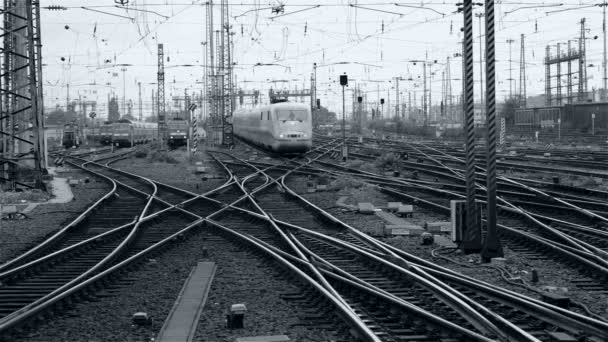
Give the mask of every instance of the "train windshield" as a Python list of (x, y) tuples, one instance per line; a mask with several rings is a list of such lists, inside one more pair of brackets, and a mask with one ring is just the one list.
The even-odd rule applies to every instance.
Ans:
[(278, 110), (276, 113), (277, 120), (280, 121), (284, 122), (289, 121), (297, 121), (302, 122), (308, 119), (307, 112), (306, 110)]
[(167, 125), (169, 129), (184, 129), (184, 130), (188, 128), (187, 122), (185, 121), (179, 121), (175, 120), (177, 121), (169, 121)]

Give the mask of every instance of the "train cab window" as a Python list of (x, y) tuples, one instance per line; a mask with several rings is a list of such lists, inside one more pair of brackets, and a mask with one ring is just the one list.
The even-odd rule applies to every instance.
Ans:
[(284, 123), (288, 121), (297, 121), (302, 122), (308, 119), (307, 111), (305, 110), (278, 110), (276, 114), (276, 119)]

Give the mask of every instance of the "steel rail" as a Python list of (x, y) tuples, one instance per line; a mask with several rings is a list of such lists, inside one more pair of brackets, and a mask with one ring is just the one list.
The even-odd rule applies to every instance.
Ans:
[(13, 277), (20, 272), (25, 271), (29, 268), (63, 255), (69, 252), (101, 240), (117, 233), (134, 225), (136, 220), (133, 221), (103, 233), (99, 234), (87, 239), (66, 247), (62, 249), (43, 256), (37, 259), (33, 260), (4, 272), (0, 273), (0, 279), (4, 280), (4, 279)]
[(51, 307), (58, 302), (80, 291), (84, 290), (96, 282), (107, 277), (112, 274), (126, 268), (143, 256), (148, 254), (156, 250), (188, 232), (202, 223), (202, 219), (193, 223), (181, 230), (158, 242), (151, 246), (107, 269), (103, 270), (96, 274), (91, 274), (91, 277), (86, 279), (67, 288), (56, 295), (49, 298), (39, 305), (29, 309), (18, 316), (0, 320), (0, 334), (5, 331), (20, 324), (25, 320)]
[[(8, 268), (17, 264), (48, 247), (64, 236), (68, 232), (73, 229), (87, 217), (104, 202), (114, 195), (117, 189), (117, 184), (111, 178), (102, 175), (102, 178), (109, 182), (112, 186), (112, 189), (89, 207), (82, 213), (67, 225), (48, 238), (43, 242), (31, 249), (15, 258), (0, 265), (0, 272), (6, 272)], [(86, 170), (87, 172), (91, 172), (90, 170)]]
[[(482, 332), (494, 334), (499, 339), (505, 341), (530, 341), (541, 342), (529, 334), (495, 313), (457, 291), (452, 289), (449, 285), (441, 281), (425, 271), (421, 269), (415, 263), (409, 263), (406, 268), (399, 261), (390, 258), (386, 259), (389, 256), (380, 257), (366, 252), (351, 244), (345, 243), (344, 241), (287, 223), (287, 225), (293, 229), (298, 229), (303, 233), (317, 239), (338, 247), (349, 251), (359, 256), (363, 256), (377, 263), (379, 263), (398, 272), (415, 281), (421, 286), (425, 288), (451, 307), (447, 302), (454, 301), (458, 307), (462, 307), (478, 314), (481, 321), (486, 324), (481, 327), (477, 326), (475, 322), (471, 322), (469, 315), (463, 315), (463, 313), (453, 307), (454, 310), (460, 314)], [(498, 328), (498, 325), (506, 328), (509, 334)], [(338, 269), (338, 267), (329, 263), (334, 267)], [(347, 274), (349, 272), (341, 271)]]
[[(496, 328), (487, 326), (488, 322), (478, 316), (477, 311), (473, 311), (468, 305), (464, 306), (464, 311), (457, 301), (450, 301), (454, 299), (455, 291), (450, 291), (448, 297), (442, 297), (445, 303), (461, 314), (466, 319), (473, 324), (475, 324), (477, 328), (483, 331), (487, 329), (496, 332)], [(334, 217), (334, 216), (318, 207), (312, 203), (300, 196), (288, 187), (285, 185), (285, 179), (290, 173), (288, 172), (287, 174), (281, 177), (281, 181), (283, 188), (292, 196), (303, 202), (308, 206), (315, 208), (316, 211), (327, 218), (331, 221), (343, 226), (356, 236), (363, 237), (360, 235), (365, 235), (352, 227)], [(387, 256), (394, 258), (398, 257), (392, 252), (377, 244), (377, 241), (364, 238), (364, 239), (369, 241), (373, 245), (383, 251), (388, 251)], [(297, 227), (282, 221), (276, 221), (288, 226)], [(439, 288), (435, 288), (432, 284), (430, 288), (439, 291)], [(409, 268), (408, 264), (403, 267)]]
[[(306, 257), (298, 247), (299, 243), (296, 241), (292, 241), (279, 227), (276, 223), (277, 221), (263, 209), (260, 206), (253, 198), (251, 193), (248, 193), (242, 185), (246, 182), (244, 180), (243, 184), (239, 184), (243, 193), (245, 193), (253, 204), (261, 213), (262, 218), (273, 227), (273, 228), (279, 235), (298, 256), (298, 258), (308, 261)], [(357, 317), (355, 323), (366, 330), (368, 330), (367, 326), (358, 318), (355, 313), (339, 294), (327, 281), (322, 275), (317, 268), (312, 265), (309, 268), (321, 284), (320, 285), (332, 296), (332, 300), (339, 302), (350, 317)], [(267, 181), (272, 178), (268, 176), (265, 171), (259, 169), (254, 166), (252, 166), (256, 171), (255, 175), (262, 174), (266, 177), (266, 182), (264, 185), (274, 184), (275, 180), (272, 182)], [(252, 165), (233, 156), (231, 157), (235, 159), (240, 160), (242, 164), (248, 165)], [(216, 158), (227, 171), (231, 172), (225, 165), (223, 162)], [(255, 190), (261, 191), (260, 186)]]
[(69, 290), (88, 277), (101, 270), (106, 265), (117, 257), (119, 253), (122, 253), (134, 239), (139, 231), (142, 216), (148, 209), (157, 190), (155, 185), (150, 181), (141, 177), (152, 184), (153, 188), (152, 194), (148, 199), (146, 204), (137, 218), (133, 227), (125, 239), (111, 252), (94, 266), (62, 286), (54, 290), (50, 293), (42, 297), (20, 309), (0, 319), (0, 332), (11, 327), (43, 309), (47, 307), (53, 298), (62, 294)]
[[(519, 213), (538, 226), (546, 230), (559, 237), (574, 247), (591, 252), (597, 256), (596, 261), (607, 266), (608, 266), (608, 253), (596, 247), (562, 233), (559, 231), (551, 227), (544, 224), (536, 219), (527, 211), (518, 207), (499, 197), (499, 200)], [(548, 198), (559, 202), (579, 212), (594, 218), (602, 219), (602, 221), (608, 221), (608, 220), (598, 215), (593, 214), (586, 210), (580, 208), (565, 201), (557, 199), (537, 189), (532, 188), (525, 185), (501, 176), (500, 179), (533, 192), (545, 198)], [(447, 169), (453, 173), (458, 174), (457, 172), (444, 166)], [(485, 191), (484, 187), (480, 185), (477, 186)], [(484, 168), (478, 167), (478, 168), (485, 172)], [(432, 160), (435, 160), (431, 157), (428, 157)]]
[[(549, 310), (555, 311), (556, 307), (560, 311), (561, 315), (571, 316), (568, 322), (572, 327), (574, 329), (592, 329), (599, 336), (608, 336), (608, 323), (599, 321), (589, 317), (573, 313), (571, 311), (562, 309), (536, 300), (534, 300), (535, 304), (543, 306)], [(553, 323), (559, 326), (562, 318), (561, 316), (557, 318), (551, 316), (551, 311), (543, 310), (549, 315), (547, 318), (552, 320)], [(400, 250), (385, 243), (381, 242), (380, 243), (396, 253)], [(519, 294), (520, 299), (527, 300), (532, 299)], [(500, 225), (501, 229), (513, 230), (511, 228)], [(285, 224), (295, 228), (297, 227), (285, 222), (280, 222), (281, 224)], [(463, 276), (455, 272), (451, 271), (451, 273), (459, 276)], [(402, 251), (398, 253), (399, 255), (408, 254)], [(364, 234), (363, 233), (363, 238), (372, 239)], [(470, 278), (473, 283), (479, 280)], [(312, 234), (318, 235), (320, 233), (310, 232)], [(416, 258), (416, 262), (424, 259)], [(443, 208), (449, 212), (449, 208)], [(429, 262), (425, 262), (431, 265), (435, 265)], [(290, 190), (286, 186), (285, 190)], [(390, 258), (388, 262), (393, 262)], [(532, 239), (537, 237), (531, 236)], [(352, 248), (356, 248), (356, 246), (352, 246)], [(587, 260), (579, 260), (583, 262)], [(575, 319), (579, 321), (571, 321)], [(593, 264), (592, 265), (597, 267), (597, 265)], [(356, 229), (355, 232), (359, 233)], [(518, 233), (524, 233), (516, 231)], [(554, 248), (556, 246), (550, 246)]]
[(543, 311), (552, 322), (557, 326), (561, 326), (568, 325), (571, 330), (575, 330), (589, 332), (594, 332), (597, 336), (608, 339), (608, 322), (604, 322), (591, 317), (587, 316), (543, 302), (539, 300), (486, 282), (454, 271), (411, 254), (399, 249), (384, 242), (380, 242), (384, 245), (410, 262), (418, 264), (419, 267), (438, 277), (461, 283), (467, 286), (476, 288), (497, 298), (501, 298), (518, 301), (523, 311), (532, 310), (538, 310)]
[[(585, 321), (589, 317), (576, 314), (566, 310), (549, 305), (550, 309), (553, 310), (559, 309), (557, 310), (566, 315), (573, 314), (572, 318)], [(584, 323), (584, 324), (597, 325), (601, 328), (595, 328), (596, 334), (600, 334), (602, 336), (600, 333), (604, 328), (608, 326), (606, 323), (591, 319), (592, 320)], [(568, 323), (577, 329), (585, 328), (583, 329), (591, 328), (588, 326), (583, 326), (583, 323), (572, 322)], [(391, 246), (390, 249), (401, 254), (405, 253)], [(525, 235), (530, 235), (523, 232), (513, 230), (514, 233)], [(559, 325), (561, 317), (552, 321), (557, 325)], [(507, 229), (511, 230), (511, 228), (505, 226), (501, 226), (502, 229)], [(544, 305), (546, 303), (535, 301), (540, 305)], [(444, 210), (449, 212), (449, 208), (443, 207)], [(528, 299), (530, 299), (520, 294), (519, 296)], [(537, 239), (537, 238), (533, 236), (529, 236), (530, 238)], [(548, 247), (556, 248), (553, 244)], [(475, 282), (476, 280), (471, 278), (471, 281)], [(389, 246), (381, 241), (383, 245)], [(580, 261), (584, 262), (587, 260), (579, 260)], [(595, 264), (591, 264), (592, 266), (596, 266)], [(459, 275), (453, 271), (452, 273)], [(544, 243), (547, 244), (548, 240)], [(434, 205), (434, 203), (428, 202)], [(421, 201), (425, 200), (419, 199)], [(429, 264), (434, 265), (429, 262)], [(439, 207), (439, 205), (435, 205)], [(541, 243), (544, 241), (540, 241)]]
[[(505, 200), (501, 197), (498, 197), (500, 201), (506, 204), (506, 206), (500, 206), (500, 209), (504, 210), (508, 210), (514, 213), (517, 213), (544, 230), (565, 241), (575, 247), (581, 250), (590, 252), (593, 251), (592, 259), (599, 263), (608, 265), (608, 261), (603, 258), (608, 257), (608, 253), (594, 246), (562, 233), (552, 227), (546, 225), (536, 219), (533, 214), (514, 205)], [(457, 179), (461, 181), (463, 177), (459, 173), (435, 160), (431, 157), (425, 154), (430, 159), (443, 166), (433, 166), (441, 170), (445, 169), (457, 175)], [(477, 185), (480, 189), (485, 191), (485, 188), (481, 185)], [(424, 168), (420, 167), (418, 168), (424, 172), (428, 172)], [(435, 175), (446, 175), (442, 173), (435, 173)], [(462, 195), (458, 195), (458, 197), (462, 197)]]
[[(421, 316), (428, 320), (440, 325), (448, 327), (458, 332), (480, 341), (496, 341), (455, 324), (416, 305), (410, 303), (394, 295), (352, 275), (327, 261), (315, 253), (304, 247), (309, 254), (315, 258), (309, 263), (320, 263), (314, 260), (320, 260), (321, 272), (329, 276), (349, 285), (354, 286), (363, 291), (379, 297), (403, 308), (408, 311)], [(255, 240), (259, 243), (288, 259), (300, 264), (306, 264), (308, 262), (298, 258), (283, 251), (253, 236), (251, 238)], [(366, 250), (370, 253), (380, 253), (376, 251)], [(382, 254), (379, 256), (387, 256)]]
[(245, 235), (228, 228), (217, 222), (207, 219), (206, 222), (240, 240), (254, 246), (259, 250), (270, 256), (282, 265), (287, 268), (306, 283), (313, 287), (328, 300), (333, 303), (335, 307), (339, 310), (339, 316), (343, 318), (350, 326), (355, 328), (358, 333), (358, 337), (365, 341), (382, 342), (360, 319), (352, 310), (323, 286), (287, 260), (272, 250), (265, 247), (253, 239)]

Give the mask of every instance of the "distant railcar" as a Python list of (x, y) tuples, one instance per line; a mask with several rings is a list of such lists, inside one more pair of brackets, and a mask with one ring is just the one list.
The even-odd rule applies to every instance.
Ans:
[(556, 106), (535, 108), (522, 108), (515, 111), (513, 127), (515, 131), (548, 131), (561, 129), (562, 133), (567, 133), (588, 134), (592, 133), (599, 134), (604, 134), (608, 133), (608, 103), (589, 102), (591, 103), (586, 103), (566, 104), (561, 107)]
[(533, 131), (557, 127), (558, 120), (563, 107), (542, 107), (540, 108), (535, 108), (517, 109), (515, 112), (514, 124), (516, 129), (522, 131)]
[(571, 131), (581, 133), (594, 133), (599, 135), (608, 133), (608, 103), (600, 103), (596, 102), (592, 103), (568, 104), (564, 106), (562, 114), (562, 128)]
[(112, 122), (110, 121), (105, 121), (101, 127), (100, 128), (99, 138), (102, 145), (108, 145), (112, 144), (113, 133), (112, 130)]
[(167, 122), (168, 145), (175, 148), (176, 147), (183, 146), (187, 144), (187, 140), (189, 136), (189, 132), (188, 121), (181, 119), (176, 118), (168, 121)]
[(62, 141), (62, 145), (66, 148), (78, 147), (81, 143), (81, 136), (80, 127), (75, 123), (66, 123), (63, 128)]
[(134, 146), (138, 144), (146, 143), (152, 141), (156, 137), (157, 131), (157, 123), (150, 123), (140, 122), (123, 119), (112, 124), (112, 143), (117, 146)]

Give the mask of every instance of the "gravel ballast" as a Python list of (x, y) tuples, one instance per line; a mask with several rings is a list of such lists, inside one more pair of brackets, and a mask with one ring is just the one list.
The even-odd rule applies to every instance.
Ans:
[[(219, 186), (227, 180), (225, 172), (203, 149), (198, 152), (192, 163), (184, 157), (185, 151), (180, 149), (167, 152), (168, 156), (174, 156), (174, 163), (170, 163), (163, 161), (154, 160), (148, 157), (142, 158), (137, 158), (133, 157), (121, 160), (111, 164), (110, 166), (145, 177), (196, 193), (203, 193)], [(201, 161), (203, 165), (208, 170), (204, 173), (197, 173), (196, 168), (195, 161)]]
[[(327, 341), (332, 335), (312, 327), (300, 326), (304, 312), (296, 306), (280, 298), (281, 293), (293, 293), (299, 290), (281, 276), (271, 263), (264, 263), (254, 255), (221, 238), (199, 231), (161, 254), (149, 259), (137, 270), (130, 273), (116, 284), (101, 293), (94, 301), (79, 303), (65, 314), (49, 319), (45, 323), (23, 336), (14, 336), (13, 342), (84, 341), (151, 341), (159, 331), (192, 268), (199, 261), (214, 261), (217, 267), (207, 302), (202, 311), (195, 341), (230, 341), (243, 336), (285, 334), (297, 341)], [(225, 314), (230, 305), (243, 302), (247, 307), (244, 329), (229, 330), (224, 327)], [(134, 326), (131, 322), (132, 314), (142, 311), (153, 318), (151, 326)]]
[[(588, 306), (591, 311), (608, 319), (608, 295), (604, 293), (590, 292), (576, 286), (573, 281), (583, 278), (581, 274), (577, 269), (566, 267), (561, 262), (532, 258), (518, 253), (503, 245), (503, 249), (507, 262), (504, 268), (514, 277), (513, 282), (522, 283), (517, 278), (523, 279), (539, 292), (544, 287), (557, 287), (557, 293), (565, 295), (576, 301)], [(337, 218), (349, 225), (363, 232), (373, 235), (384, 227), (385, 222), (375, 215), (365, 215), (336, 206), (336, 201), (342, 196), (349, 196), (348, 204), (357, 204), (353, 199), (372, 203), (376, 206), (384, 206), (389, 201), (401, 201), (405, 203), (414, 205), (414, 215), (406, 221), (422, 226), (425, 222), (450, 221), (450, 216), (440, 214), (400, 199), (396, 199), (370, 188), (365, 188), (364, 195), (361, 195), (361, 188), (349, 188), (338, 191), (327, 191), (311, 193), (306, 192), (306, 179), (290, 177), (289, 185), (298, 193), (321, 208), (325, 209)], [(432, 252), (438, 245), (423, 246), (419, 236), (397, 236), (378, 238), (409, 253), (433, 262), (439, 265), (504, 288), (536, 298), (540, 298), (539, 293), (505, 281), (498, 270), (481, 263), (478, 255), (464, 255), (457, 251), (446, 255), (449, 259), (432, 256)], [(531, 283), (531, 275), (533, 270), (537, 270), (539, 277), (538, 283)]]
[(75, 198), (70, 202), (62, 204), (39, 204), (30, 212), (26, 214), (27, 219), (14, 221), (0, 220), (0, 263), (5, 262), (36, 245), (46, 236), (53, 233), (66, 225), (80, 215), (83, 211), (110, 191), (111, 187), (107, 182), (92, 176), (84, 171), (72, 170), (67, 172), (61, 172), (58, 177), (77, 179), (81, 182), (77, 185), (71, 185), (71, 190)]

